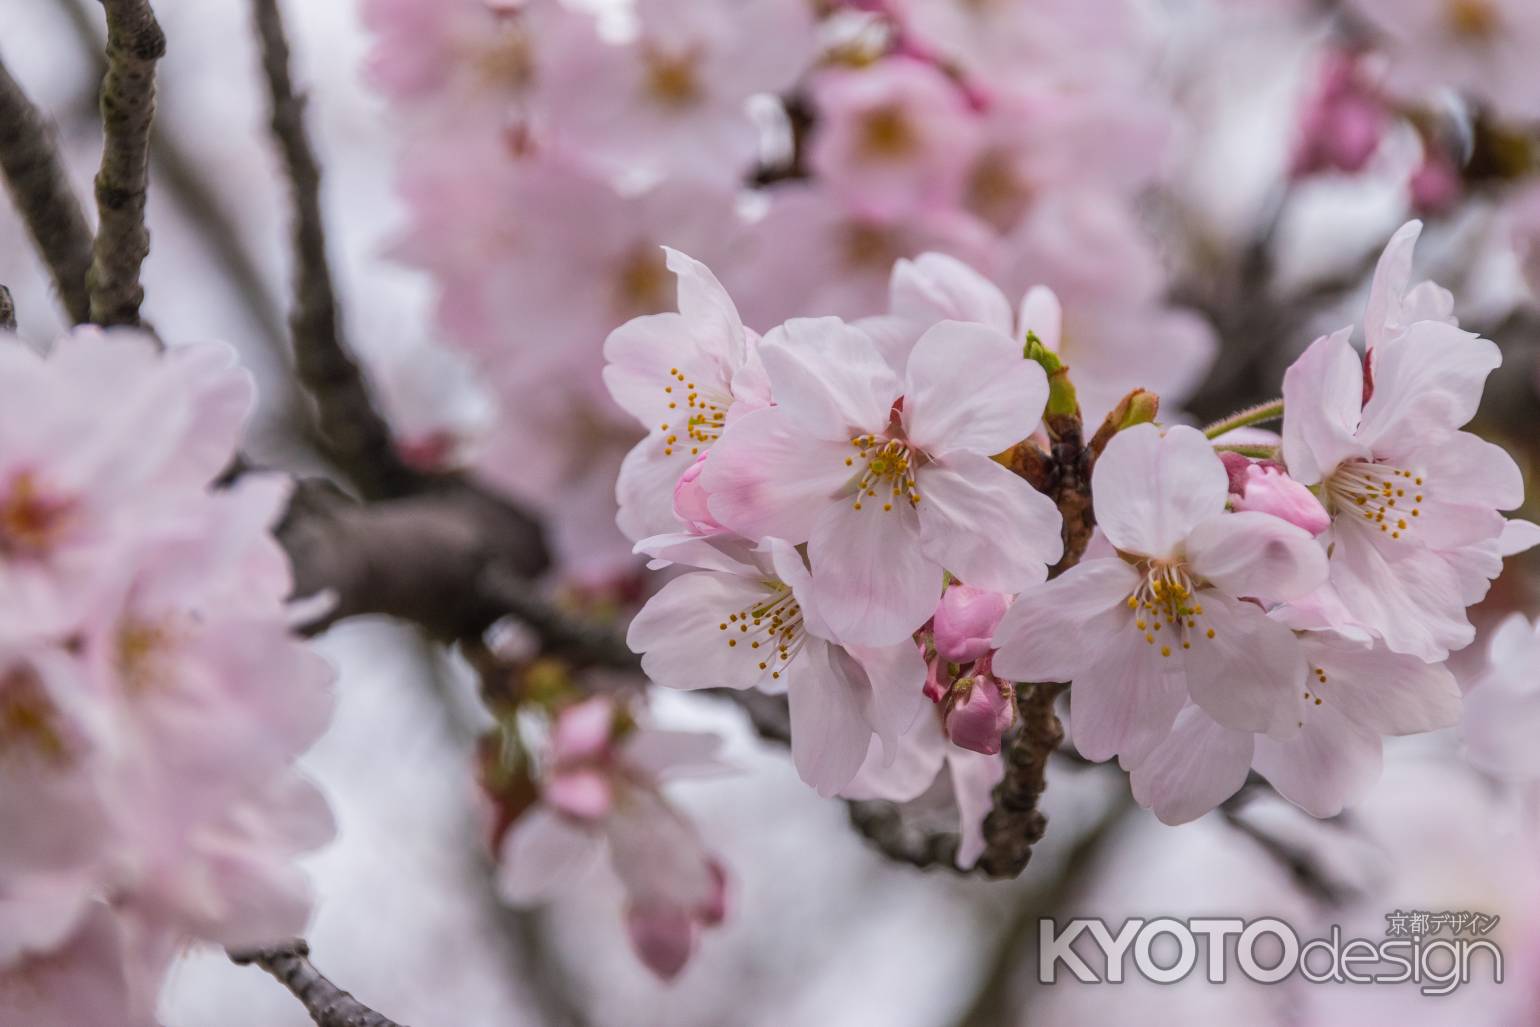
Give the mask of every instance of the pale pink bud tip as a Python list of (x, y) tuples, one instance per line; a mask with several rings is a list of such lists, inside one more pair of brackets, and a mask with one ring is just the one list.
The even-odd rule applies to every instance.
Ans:
[(609, 778), (601, 771), (593, 769), (558, 772), (545, 786), (543, 797), (550, 806), (577, 819), (589, 821), (599, 820), (607, 815), (612, 805), (613, 791)]
[(712, 534), (723, 530), (721, 525), (711, 514), (707, 504), (707, 493), (699, 482), (708, 454), (702, 455), (686, 469), (676, 485), (674, 493), (674, 512), (691, 533), (701, 535)]
[(1239, 475), (1231, 473), (1231, 500), (1234, 510), (1266, 513), (1295, 525), (1314, 535), (1318, 535), (1330, 525), (1330, 516), (1315, 495), (1306, 487), (1293, 479), (1274, 462), (1249, 462)]
[(612, 702), (606, 697), (596, 696), (562, 710), (557, 716), (552, 734), (552, 754), (556, 765), (565, 766), (602, 760), (608, 755), (615, 724), (615, 711)]
[(968, 663), (980, 658), (990, 651), (992, 637), (1009, 604), (1009, 597), (1001, 593), (987, 591), (955, 583), (944, 594), (933, 618), (934, 638), (937, 652), (944, 660), (954, 663)]
[(640, 959), (652, 972), (665, 981), (673, 980), (684, 967), (693, 953), (697, 928), (690, 915), (678, 907), (660, 904), (632, 906), (626, 913), (626, 927), (632, 947)]
[(956, 745), (986, 755), (995, 755), (1000, 752), (1002, 735), (1011, 727), (1015, 718), (1014, 696), (1010, 686), (991, 677), (978, 677), (960, 682), (954, 700), (945, 717), (944, 726), (948, 738)]

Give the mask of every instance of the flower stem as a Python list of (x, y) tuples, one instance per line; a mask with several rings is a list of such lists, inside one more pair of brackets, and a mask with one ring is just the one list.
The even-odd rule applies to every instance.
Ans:
[(1277, 452), (1275, 447), (1261, 445), (1219, 444), (1214, 447), (1215, 451), (1226, 452), (1234, 452), (1249, 457), (1259, 459), (1269, 459), (1276, 458)]
[(1235, 429), (1279, 419), (1284, 415), (1284, 404), (1281, 398), (1250, 407), (1230, 415), (1207, 426), (1204, 430), (1205, 437), (1213, 439)]

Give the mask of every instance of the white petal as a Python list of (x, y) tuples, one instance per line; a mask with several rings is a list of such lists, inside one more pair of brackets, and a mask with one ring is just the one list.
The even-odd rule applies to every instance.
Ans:
[(856, 434), (884, 430), (893, 404), (901, 394), (901, 383), (867, 334), (835, 317), (793, 319), (767, 333), (757, 350), (769, 375), (775, 401), (791, 415), (801, 432), (817, 438), (847, 441)]
[[(1124, 603), (1140, 582), (1139, 574), (1120, 558), (1085, 560), (1054, 579), (1024, 591), (1007, 610), (996, 632), (993, 670), (1008, 680), (1029, 682), (1071, 680), (1090, 666), (1111, 636), (1131, 631), (1132, 614)], [(1076, 644), (1065, 644), (1067, 639), (1074, 639)]]
[(651, 680), (666, 687), (688, 690), (719, 687), (749, 689), (767, 678), (769, 672), (758, 667), (768, 649), (753, 649), (750, 642), (764, 637), (740, 630), (739, 613), (763, 603), (770, 593), (758, 580), (709, 570), (683, 574), (666, 584), (631, 621), (626, 640), (634, 652), (642, 653), (642, 668)]
[(666, 265), (678, 278), (678, 310), (690, 325), (696, 337), (716, 344), (713, 350), (722, 354), (733, 368), (742, 366), (746, 358), (746, 333), (737, 308), (725, 289), (706, 265), (679, 251), (665, 246)]
[(926, 554), (971, 586), (1011, 594), (1044, 580), (1049, 566), (1062, 556), (1061, 517), (1055, 503), (1016, 475), (984, 455), (958, 451), (922, 469), (916, 474), (921, 545)]
[(696, 384), (706, 382), (717, 388), (725, 388), (723, 367), (702, 352), (696, 343), (687, 320), (677, 313), (662, 313), (635, 318), (615, 329), (604, 343), (606, 365), (603, 372), (604, 382), (615, 402), (634, 417), (649, 431), (656, 431), (679, 410), (667, 405), (682, 398), (684, 390), (671, 372), (677, 369)]
[(987, 455), (1003, 451), (1031, 434), (1039, 424), (1048, 395), (1047, 379), (1040, 365), (1023, 358), (1021, 346), (1002, 333), (981, 325), (950, 321), (934, 325), (922, 335), (911, 354), (906, 374), (903, 418), (910, 440), (934, 456), (962, 449)]
[(1260, 608), (1209, 588), (1196, 593), (1204, 612), (1194, 618), (1196, 626), (1187, 631), (1191, 649), (1173, 649), (1172, 659), (1182, 658), (1191, 698), (1219, 723), (1237, 730), (1260, 732), (1276, 729), (1292, 715), (1295, 694), (1306, 673), (1304, 654), (1292, 630), (1265, 615)]
[(1032, 332), (1050, 350), (1057, 352), (1061, 344), (1063, 314), (1059, 300), (1052, 290), (1045, 286), (1038, 285), (1031, 288), (1024, 296), (1019, 310), (1018, 327), (1024, 343), (1027, 332)]
[(956, 258), (941, 253), (925, 253), (912, 260), (902, 259), (895, 264), (889, 285), (889, 305), (891, 314), (928, 325), (945, 320), (964, 321), (986, 325), (1007, 336), (1012, 334), (1012, 311), (1004, 295), (989, 280)]
[(599, 837), (553, 812), (542, 805), (535, 805), (518, 818), (508, 832), (501, 845), (497, 883), (499, 894), (508, 902), (515, 905), (528, 905), (548, 898), (579, 880), (596, 862), (603, 847)]
[(1000, 755), (990, 756), (951, 746), (946, 753), (958, 810), (960, 843), (956, 859), (957, 866), (964, 869), (972, 868), (984, 851), (983, 821), (992, 807), (994, 789), (1004, 776), (1005, 762)]
[(817, 611), (838, 641), (871, 645), (887, 645), (906, 639), (931, 616), (941, 596), (942, 568), (921, 551), (918, 513), (905, 501), (884, 510), (880, 496), (866, 499), (859, 511), (848, 498), (825, 507), (812, 531), (808, 551), (811, 562)]
[(1351, 519), (1348, 525), (1332, 531), (1334, 537), (1330, 560), (1330, 581), (1353, 618), (1382, 637), (1391, 650), (1416, 656), (1427, 662), (1443, 661), (1451, 650), (1462, 648), (1474, 638), (1474, 631), (1467, 619), (1461, 582), (1454, 569), (1437, 554), (1421, 546), (1381, 542), (1377, 532), (1360, 527)]
[(1476, 413), (1487, 376), (1501, 364), (1501, 353), (1494, 342), (1439, 322), (1425, 321), (1411, 325), (1395, 344), (1376, 352), (1373, 364), (1374, 391), (1364, 408), (1358, 434), (1361, 441), (1377, 448), (1382, 441), (1392, 445), (1403, 432), (1425, 431), (1432, 426), (1453, 430), (1465, 425)]
[[(1085, 758), (1098, 762), (1121, 754), (1130, 765), (1136, 765), (1166, 734), (1188, 697), (1178, 665), (1164, 659), (1130, 624), (1109, 638), (1087, 635), (1075, 638), (1075, 644), (1092, 651), (1093, 665), (1074, 678), (1071, 695), (1070, 726), (1075, 745)], [(1067, 648), (1061, 638), (1056, 644)]]
[(1387, 340), (1391, 329), (1402, 326), (1401, 306), (1411, 278), (1414, 249), (1423, 226), (1421, 220), (1412, 220), (1403, 225), (1392, 237), (1378, 260), (1374, 274), (1364, 319), (1365, 334), (1369, 347), (1377, 347)]
[(1380, 734), (1403, 735), (1437, 730), (1456, 724), (1461, 712), (1461, 693), (1453, 675), (1444, 664), (1428, 664), (1415, 657), (1393, 653), (1382, 647), (1368, 648), (1326, 633), (1308, 633), (1301, 638), (1309, 664), (1325, 672), (1328, 678), (1323, 684), (1312, 677), (1306, 683), (1324, 702), (1367, 729)]
[(1176, 425), (1163, 436), (1156, 426), (1143, 424), (1116, 434), (1098, 461), (1093, 476), (1094, 506), (1098, 525), (1118, 550), (1154, 557), (1168, 557), (1199, 522), (1224, 510), (1228, 493), (1228, 475), (1209, 441), (1196, 429)]
[(616, 497), (618, 505), (617, 524), (625, 536), (634, 542), (648, 537), (679, 530), (680, 523), (673, 511), (674, 489), (683, 473), (694, 459), (685, 447), (674, 447), (672, 455), (665, 455), (663, 441), (650, 434), (629, 451), (622, 463), (616, 482)]
[(809, 640), (788, 680), (792, 757), (800, 777), (823, 797), (832, 796), (849, 783), (862, 764), (873, 735), (863, 710), (870, 698), (832, 664), (832, 647), (818, 640)]
[(1285, 462), (1292, 477), (1306, 485), (1314, 485), (1345, 459), (1367, 455), (1367, 449), (1354, 438), (1359, 426), (1363, 389), (1362, 363), (1350, 346), (1351, 326), (1317, 340), (1284, 372), (1283, 387), (1285, 414), (1282, 433)]
[(1130, 775), (1133, 795), (1140, 804), (1151, 809), (1162, 822), (1172, 825), (1188, 823), (1213, 809), (1241, 789), (1249, 773), (1253, 752), (1253, 734), (1229, 729), (1217, 723), (1199, 707), (1189, 703), (1178, 715), (1168, 736), (1134, 767)]
[(1540, 526), (1530, 521), (1515, 518), (1506, 521), (1500, 539), (1500, 554), (1505, 558), (1520, 554), (1540, 544)]
[(911, 729), (900, 736), (896, 751), (890, 759), (881, 740), (874, 736), (860, 770), (848, 785), (841, 790), (841, 796), (854, 799), (882, 799), (898, 802), (906, 802), (916, 798), (929, 788), (940, 771), (949, 746), (943, 733), (939, 713), (933, 709), (928, 711), (923, 708)]
[(869, 699), (866, 706), (866, 720), (881, 741), (885, 751), (884, 759), (893, 760), (899, 756), (901, 737), (912, 729), (918, 716), (931, 704), (924, 694), (926, 666), (919, 648), (913, 641), (906, 640), (896, 645), (880, 647), (853, 647), (846, 653), (836, 649), (830, 657), (852, 678), (864, 678)]
[(709, 495), (708, 506), (713, 516), (722, 524), (753, 540), (774, 535), (796, 544), (807, 540), (818, 515), (849, 482), (853, 469), (844, 462), (855, 452), (848, 441), (816, 440), (800, 430), (792, 414), (782, 407), (748, 413), (734, 422), (712, 448), (699, 482)]
[(1310, 712), (1299, 733), (1285, 742), (1262, 736), (1256, 738), (1255, 769), (1269, 780), (1280, 794), (1315, 817), (1336, 816), (1344, 807), (1361, 799), (1381, 776), (1382, 744), (1378, 734), (1324, 705)]
[(1328, 573), (1327, 559), (1321, 545), (1306, 531), (1279, 518), (1258, 511), (1219, 514), (1198, 524), (1187, 538), (1186, 547), (1190, 565), (1197, 574), (1232, 595), (1280, 601), (1302, 597), (1325, 583)]

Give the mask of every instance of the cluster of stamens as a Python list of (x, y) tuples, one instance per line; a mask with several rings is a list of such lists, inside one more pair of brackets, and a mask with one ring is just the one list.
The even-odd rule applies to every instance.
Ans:
[(36, 556), (44, 554), (51, 548), (67, 525), (72, 504), (49, 495), (30, 472), (23, 471), (13, 478), (8, 489), (0, 497), (0, 555), (19, 556)]
[(770, 670), (772, 679), (779, 679), (782, 672), (801, 650), (804, 640), (802, 611), (791, 590), (781, 582), (767, 582), (769, 591), (763, 600), (747, 608), (732, 613), (718, 625), (728, 647), (734, 649), (744, 648), (759, 657), (757, 664), (760, 671)]
[[(685, 404), (682, 413), (670, 417), (683, 417), (683, 421), (673, 420), (662, 422), (659, 426), (664, 435), (664, 456), (672, 456), (676, 447), (688, 445), (691, 456), (697, 455), (719, 437), (723, 431), (729, 400), (704, 391), (677, 368), (671, 368), (669, 374), (673, 381), (663, 388), (668, 397), (667, 406), (670, 411), (679, 410), (681, 401)], [(685, 443), (680, 442), (679, 431), (684, 431)]]
[(13, 748), (19, 749), (24, 745), (50, 763), (61, 763), (67, 761), (69, 753), (55, 723), (56, 712), (33, 672), (29, 670), (12, 670), (0, 679), (0, 755)]
[(846, 466), (855, 467), (858, 461), (864, 466), (855, 481), (853, 509), (862, 510), (866, 499), (881, 499), (883, 511), (892, 511), (895, 502), (906, 501), (912, 506), (919, 505), (920, 497), (915, 477), (913, 452), (905, 441), (894, 439), (886, 439), (869, 434), (853, 437), (850, 444), (858, 451), (856, 455), (845, 459)]
[(1127, 597), (1126, 604), (1135, 615), (1134, 626), (1144, 637), (1148, 645), (1155, 646), (1159, 641), (1161, 657), (1169, 657), (1172, 653), (1172, 645), (1179, 645), (1182, 650), (1191, 650), (1194, 639), (1215, 639), (1216, 633), (1213, 627), (1200, 628), (1199, 620), (1204, 612), (1202, 604), (1195, 601), (1196, 588), (1189, 575), (1180, 565), (1156, 562), (1149, 566), (1144, 580), (1136, 591)]
[(1362, 461), (1353, 461), (1338, 468), (1327, 481), (1326, 489), (1334, 509), (1359, 518), (1395, 539), (1401, 538), (1420, 516), (1420, 504), (1424, 499), (1424, 476), (1411, 470)]

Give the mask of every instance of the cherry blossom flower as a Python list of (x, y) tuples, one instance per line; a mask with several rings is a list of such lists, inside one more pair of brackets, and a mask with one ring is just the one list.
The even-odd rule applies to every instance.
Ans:
[(1540, 778), (1540, 753), (1535, 744), (1540, 721), (1540, 680), (1535, 671), (1540, 665), (1540, 630), (1520, 613), (1506, 617), (1491, 633), (1485, 667), (1469, 681), (1461, 725), (1467, 758), (1479, 768), (1508, 780), (1531, 781)]
[(1474, 415), (1485, 378), (1502, 360), (1495, 344), (1438, 320), (1416, 321), (1374, 347), (1372, 395), (1364, 402), (1365, 367), (1349, 345), (1350, 328), (1317, 340), (1284, 375), (1284, 456), (1291, 475), (1304, 484), (1319, 485), (1333, 520), (1329, 535), (1331, 584), (1356, 621), (1382, 637), (1389, 648), (1435, 662), (1471, 642), (1474, 633), (1465, 616), (1468, 589), (1461, 584), (1463, 556), (1474, 546), (1496, 548), (1505, 526), (1499, 510), (1515, 508), (1523, 499), (1522, 477), (1513, 460), (1499, 447), (1458, 429)]
[(820, 117), (810, 145), (809, 162), (815, 175), (843, 197), (846, 203), (877, 218), (898, 218), (915, 211), (954, 204), (961, 195), (964, 173), (979, 138), (977, 119), (957, 85), (931, 63), (896, 56), (863, 68), (835, 67), (819, 74), (813, 81), (813, 97)]
[(1092, 480), (1096, 520), (1114, 553), (1091, 555), (1057, 579), (1026, 589), (1007, 612), (996, 635), (995, 674), (1016, 681), (1071, 681), (1071, 731), (1078, 749), (1093, 761), (1121, 754), (1125, 766), (1136, 766), (1167, 734), (1181, 709), (1191, 700), (1221, 723), (1242, 731), (1287, 734), (1298, 728), (1291, 701), (1304, 674), (1304, 657), (1292, 633), (1247, 599), (1280, 601), (1304, 595), (1323, 583), (1326, 557), (1305, 530), (1266, 514), (1225, 512), (1229, 484), (1223, 465), (1201, 432), (1179, 425), (1163, 434), (1153, 425), (1139, 425), (1116, 434), (1098, 462)]
[(988, 457), (1027, 437), (1036, 428), (1047, 398), (1046, 378), (1038, 365), (1023, 359), (1019, 345), (987, 326), (944, 321), (930, 327), (915, 345), (902, 378), (890, 369), (867, 334), (834, 318), (793, 320), (769, 333), (760, 349), (777, 406), (740, 417), (719, 440), (702, 476), (711, 511), (722, 524), (749, 538), (772, 536), (808, 543), (820, 616), (839, 640), (879, 646), (903, 640), (930, 618), (940, 597), (943, 569), (978, 587), (1009, 592), (1041, 579), (1062, 551), (1058, 510), (1050, 500)]
[(1298, 732), (1286, 739), (1224, 727), (1195, 703), (1186, 705), (1178, 715), (1169, 734), (1130, 770), (1134, 797), (1166, 823), (1182, 824), (1206, 813), (1240, 789), (1252, 768), (1264, 775), (1279, 793), (1315, 817), (1331, 817), (1360, 800), (1381, 776), (1383, 736), (1428, 732), (1455, 724), (1460, 714), (1460, 691), (1447, 667), (1392, 653), (1382, 645), (1366, 646), (1331, 632), (1301, 632), (1298, 638), (1308, 665), (1292, 694)]
[[(676, 489), (688, 469), (697, 481), (704, 459), (729, 422), (745, 412), (770, 405), (769, 387), (757, 358), (758, 334), (744, 327), (732, 300), (706, 266), (675, 250), (666, 250), (667, 265), (679, 281), (679, 312), (653, 314), (634, 319), (612, 332), (606, 342), (604, 380), (617, 404), (638, 419), (649, 434), (626, 456), (616, 486), (621, 530), (634, 541), (676, 529)], [(709, 511), (697, 510), (696, 524), (709, 520)]]
[(725, 688), (785, 689), (790, 706), (792, 759), (802, 779), (827, 797), (847, 784), (860, 766), (874, 735), (892, 756), (923, 702), (924, 662), (912, 640), (881, 647), (841, 645), (829, 627), (803, 559), (789, 544), (772, 537), (756, 550), (696, 542), (689, 550), (669, 550), (669, 557), (700, 568), (669, 581), (632, 620), (626, 641), (642, 656), (643, 671), (655, 683), (676, 689)]
[(1308, 100), (1301, 114), (1297, 141), (1292, 163), (1292, 174), (1305, 175), (1328, 171), (1354, 173), (1362, 171), (1377, 151), (1391, 124), (1391, 110), (1382, 95), (1367, 81), (1362, 54), (1332, 48), (1323, 56), (1314, 93)]
[(167, 934), (141, 922), (127, 922), (102, 902), (95, 902), (82, 915), (78, 923), (58, 946), (8, 961), (0, 951), (0, 1016), (6, 1024), (25, 1024), (29, 1027), (79, 1027), (86, 1024), (110, 1024), (125, 1027), (155, 1027), (155, 1002), (161, 979), (174, 953), (174, 942)]
[(544, 901), (581, 880), (606, 853), (627, 894), (626, 924), (633, 947), (649, 969), (666, 980), (678, 975), (692, 954), (701, 928), (719, 925), (726, 913), (726, 879), (720, 864), (708, 853), (693, 826), (661, 796), (661, 785), (668, 780), (719, 773), (726, 767), (715, 758), (719, 739), (712, 735), (660, 730), (638, 723), (607, 697), (595, 696), (557, 714), (542, 776), (540, 801), (517, 817), (500, 842), (499, 890), (506, 900), (520, 906)]
[(1504, 119), (1525, 120), (1540, 117), (1540, 75), (1529, 56), (1540, 34), (1540, 10), (1526, 0), (1353, 0), (1351, 5), (1381, 36), (1390, 60), (1385, 85), (1407, 100), (1424, 100), (1439, 88), (1452, 87), (1470, 93), (1474, 98), (1492, 106)]
[(685, 172), (697, 178), (733, 183), (741, 177), (756, 156), (759, 135), (745, 105), (757, 93), (780, 93), (790, 86), (813, 54), (814, 27), (810, 5), (772, 0), (750, 0), (730, 5), (704, 4), (691, 0), (641, 0), (635, 5), (639, 32), (633, 41), (587, 55), (589, 59), (566, 60), (551, 69), (552, 120), (576, 147), (620, 172), (658, 174)]

